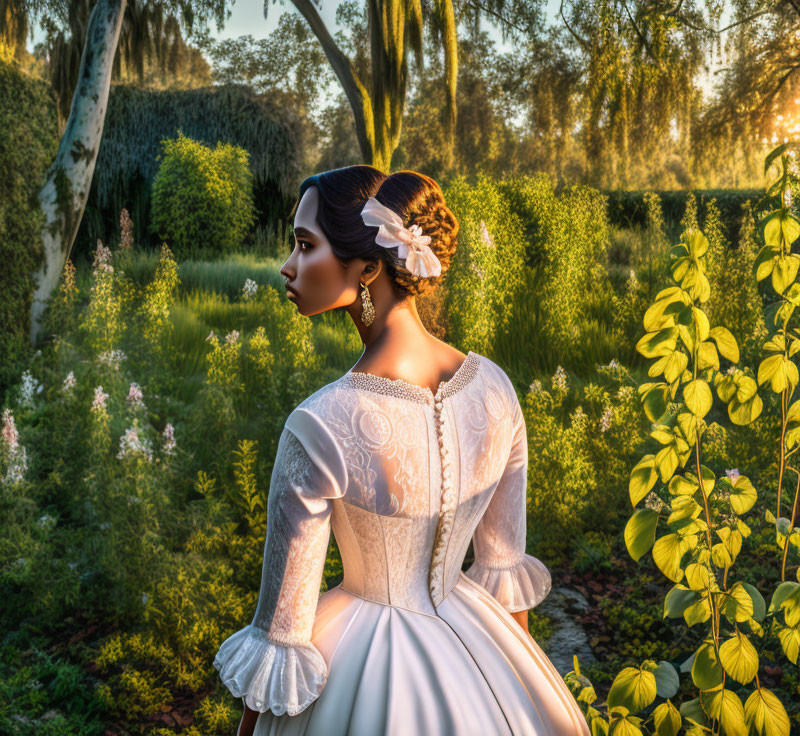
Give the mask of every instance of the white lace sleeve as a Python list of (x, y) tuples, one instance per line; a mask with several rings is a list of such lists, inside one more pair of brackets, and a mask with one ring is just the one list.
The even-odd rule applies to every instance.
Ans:
[(550, 592), (551, 578), (549, 571), (539, 559), (525, 553), (526, 535), (526, 501), (528, 454), (526, 424), (515, 392), (513, 406), (514, 426), (511, 450), (505, 468), (486, 510), (473, 535), (475, 561), (464, 573), (483, 587), (510, 612), (526, 610), (538, 605)]
[(327, 679), (327, 666), (321, 654), (310, 641), (329, 539), (332, 499), (343, 496), (348, 477), (343, 457), (334, 438), (319, 418), (303, 408), (296, 408), (287, 420), (280, 437), (271, 478), (267, 506), (267, 528), (259, 599), (252, 622), (223, 642), (213, 662), (223, 682), (235, 697), (243, 697), (247, 706), (256, 711), (295, 715), (310, 705), (319, 695)]

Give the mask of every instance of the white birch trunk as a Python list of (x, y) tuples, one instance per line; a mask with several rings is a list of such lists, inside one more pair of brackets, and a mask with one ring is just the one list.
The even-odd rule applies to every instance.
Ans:
[(77, 83), (67, 123), (54, 161), (49, 168), (45, 183), (39, 194), (39, 201), (45, 220), (42, 235), (44, 258), (42, 265), (34, 275), (35, 287), (30, 317), (30, 341), (35, 344), (41, 328), (40, 321), (50, 295), (56, 286), (70, 252), (82, 218), (89, 192), (102, 135), (108, 100), (112, 70), (127, 0), (98, 0), (90, 15)]

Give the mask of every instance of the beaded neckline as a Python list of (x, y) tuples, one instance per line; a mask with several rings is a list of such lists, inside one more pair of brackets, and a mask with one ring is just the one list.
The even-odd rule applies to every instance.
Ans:
[(350, 370), (345, 373), (340, 380), (348, 385), (426, 404), (430, 404), (454, 394), (469, 383), (476, 373), (480, 363), (478, 354), (470, 350), (466, 357), (451, 378), (440, 383), (435, 395), (430, 388), (399, 379), (392, 379), (367, 372)]

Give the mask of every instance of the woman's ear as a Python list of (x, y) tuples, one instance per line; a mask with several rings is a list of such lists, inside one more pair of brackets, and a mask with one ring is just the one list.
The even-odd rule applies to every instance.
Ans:
[(361, 278), (362, 283), (368, 286), (380, 274), (383, 269), (383, 262), (380, 258), (375, 261), (371, 261), (367, 263), (362, 271)]

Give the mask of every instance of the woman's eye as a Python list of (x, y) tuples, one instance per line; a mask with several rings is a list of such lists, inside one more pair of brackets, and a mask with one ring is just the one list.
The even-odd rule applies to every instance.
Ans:
[[(311, 244), (306, 241), (298, 240), (298, 244), (300, 247), (301, 251), (304, 251), (311, 247)], [(302, 246), (308, 246), (308, 248), (304, 247)]]

